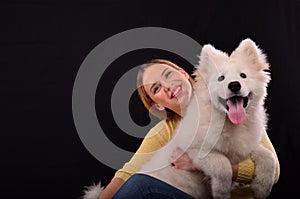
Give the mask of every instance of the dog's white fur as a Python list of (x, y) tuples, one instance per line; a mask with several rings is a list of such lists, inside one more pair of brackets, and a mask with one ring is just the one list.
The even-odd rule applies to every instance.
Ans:
[(101, 182), (100, 182), (96, 184), (94, 184), (85, 188), (84, 192), (84, 196), (81, 198), (86, 199), (98, 199), (100, 195), (104, 188), (104, 187), (101, 186)]
[[(194, 87), (194, 95), (188, 108), (182, 120), (179, 128), (177, 128), (171, 141), (164, 147), (156, 152), (152, 159), (144, 165), (140, 172), (153, 176), (166, 182), (176, 187), (197, 198), (220, 198), (224, 199), (229, 198), (232, 188), (232, 164), (235, 164), (249, 157), (253, 159), (256, 165), (254, 178), (251, 185), (255, 198), (266, 198), (271, 191), (274, 182), (276, 162), (273, 154), (265, 148), (260, 143), (263, 132), (267, 125), (267, 118), (264, 106), (264, 101), (267, 94), (267, 85), (270, 80), (270, 76), (265, 70), (270, 69), (265, 56), (252, 40), (246, 38), (230, 56), (208, 44), (203, 47), (201, 52), (199, 65), (195, 71), (197, 78)], [(234, 124), (227, 118), (228, 111), (224, 100), (235, 95), (248, 97), (248, 104), (245, 109), (246, 117), (241, 124)], [(190, 172), (182, 170), (177, 170), (172, 167), (169, 161), (173, 151), (178, 147), (186, 151), (192, 159), (194, 164), (201, 172)], [(228, 87), (231, 82), (239, 82), (240, 88), (237, 92), (233, 93)], [(217, 79), (222, 75), (224, 76), (224, 80)], [(247, 77), (240, 77), (243, 72)]]

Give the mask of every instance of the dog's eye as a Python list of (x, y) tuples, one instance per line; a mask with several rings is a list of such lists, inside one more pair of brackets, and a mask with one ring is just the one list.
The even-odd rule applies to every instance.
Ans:
[(246, 78), (247, 77), (245, 73), (241, 73), (240, 76), (242, 78)]
[(218, 77), (218, 81), (223, 81), (225, 79), (224, 75), (222, 75)]

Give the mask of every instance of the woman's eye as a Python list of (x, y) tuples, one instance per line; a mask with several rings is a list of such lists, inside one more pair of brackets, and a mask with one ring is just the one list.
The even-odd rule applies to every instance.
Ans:
[(159, 90), (159, 86), (155, 86), (157, 87), (154, 87), (153, 92), (155, 95)]
[(172, 73), (172, 71), (167, 71), (165, 75), (166, 78), (170, 77)]
[(224, 75), (222, 75), (218, 77), (218, 81), (223, 81), (225, 79)]
[(242, 78), (246, 78), (247, 77), (245, 73), (241, 73), (240, 76)]

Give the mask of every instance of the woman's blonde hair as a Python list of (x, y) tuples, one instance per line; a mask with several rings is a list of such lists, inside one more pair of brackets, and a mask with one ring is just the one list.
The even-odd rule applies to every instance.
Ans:
[[(171, 110), (167, 108), (165, 108), (166, 114), (164, 111), (160, 111), (157, 109), (152, 107), (155, 103), (150, 97), (147, 93), (143, 84), (143, 75), (146, 69), (151, 66), (155, 64), (165, 64), (174, 68), (177, 70), (181, 69), (181, 67), (170, 61), (162, 59), (155, 59), (151, 60), (142, 65), (137, 75), (137, 90), (139, 95), (142, 102), (149, 112), (160, 119), (171, 119), (175, 116), (178, 116), (178, 114)], [(192, 81), (190, 77), (189, 80), (193, 86), (193, 79)]]

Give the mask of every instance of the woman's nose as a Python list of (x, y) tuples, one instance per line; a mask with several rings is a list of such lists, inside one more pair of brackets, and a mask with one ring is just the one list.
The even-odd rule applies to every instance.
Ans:
[(165, 90), (169, 91), (171, 86), (171, 84), (169, 82), (163, 81), (162, 80), (161, 85)]

